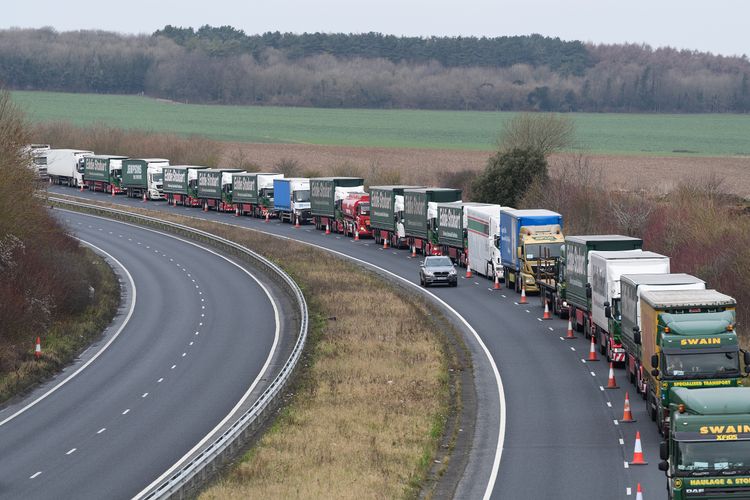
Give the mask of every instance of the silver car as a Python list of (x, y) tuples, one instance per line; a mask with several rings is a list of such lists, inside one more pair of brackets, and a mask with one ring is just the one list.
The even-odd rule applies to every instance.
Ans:
[(426, 287), (432, 284), (440, 283), (447, 284), (453, 287), (457, 287), (458, 279), (457, 272), (450, 258), (445, 256), (427, 256), (421, 264), (419, 272), (420, 282), (422, 286)]

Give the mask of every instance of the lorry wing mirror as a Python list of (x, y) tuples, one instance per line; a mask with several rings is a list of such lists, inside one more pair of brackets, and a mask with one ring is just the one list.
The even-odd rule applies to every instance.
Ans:
[(588, 282), (585, 287), (586, 291), (586, 296), (587, 298), (591, 298), (592, 294), (591, 286)]
[(660, 372), (659, 373), (659, 369), (655, 368), (651, 370), (651, 375), (655, 377), (658, 377)]
[(522, 259), (522, 251), (521, 247), (518, 247), (517, 250), (517, 257), (518, 259)]
[(651, 364), (653, 368), (658, 368), (659, 364), (659, 357), (657, 354), (653, 354), (651, 357)]
[(661, 471), (666, 472), (669, 470), (669, 462), (665, 461), (661, 461), (658, 465), (658, 469)]
[(612, 318), (610, 302), (604, 302), (604, 309), (605, 317), (608, 318)]
[(633, 331), (634, 343), (637, 345), (641, 345), (641, 333), (638, 328), (639, 327), (633, 327)]
[(661, 440), (659, 449), (660, 457), (661, 460), (666, 460), (669, 458), (668, 443), (667, 441), (662, 441)]

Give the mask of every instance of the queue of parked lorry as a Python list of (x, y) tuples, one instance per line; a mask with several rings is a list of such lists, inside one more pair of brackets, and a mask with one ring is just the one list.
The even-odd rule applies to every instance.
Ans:
[(741, 387), (750, 372), (750, 354), (740, 348), (736, 330), (736, 300), (707, 286), (704, 281), (691, 275), (671, 272), (669, 257), (644, 250), (642, 239), (618, 235), (588, 235), (564, 236), (562, 215), (545, 209), (521, 210), (490, 204), (462, 202), (460, 189), (417, 186), (371, 186), (366, 191), (363, 177), (287, 178), (282, 174), (188, 165), (170, 165), (167, 159), (137, 159), (112, 155), (97, 155), (90, 151), (45, 149), (35, 155), (36, 166), (44, 165), (50, 183), (152, 200), (165, 200), (170, 204), (284, 221), (294, 225), (313, 224), (318, 229), (359, 238), (372, 238), (380, 246), (406, 249), (414, 255), (443, 256), (420, 267), (420, 281), (424, 286), (438, 282), (457, 283), (454, 263), (525, 295), (535, 293), (554, 314), (568, 319), (571, 330), (582, 331), (609, 361), (623, 365), (629, 379), (647, 402), (647, 411), (664, 436), (659, 467), (667, 473), (670, 498), (750, 498), (750, 388)]

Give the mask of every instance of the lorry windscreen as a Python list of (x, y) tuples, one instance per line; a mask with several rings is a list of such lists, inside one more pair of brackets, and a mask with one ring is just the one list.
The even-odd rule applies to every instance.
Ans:
[(713, 471), (745, 470), (750, 469), (750, 440), (738, 440), (736, 441), (677, 442), (675, 461), (676, 461), (676, 471), (685, 473)]
[(561, 243), (555, 243), (551, 244), (526, 244), (525, 247), (526, 256), (527, 260), (537, 259), (550, 257), (551, 258), (555, 258), (559, 257), (562, 245)]
[(293, 197), (294, 195), (294, 201), (297, 202), (309, 202), (310, 200), (310, 191), (308, 190), (305, 190), (301, 191), (295, 191)]
[(739, 375), (739, 357), (736, 352), (725, 352), (705, 353), (695, 353), (665, 354), (664, 367), (664, 374), (665, 378), (703, 378), (737, 376)]

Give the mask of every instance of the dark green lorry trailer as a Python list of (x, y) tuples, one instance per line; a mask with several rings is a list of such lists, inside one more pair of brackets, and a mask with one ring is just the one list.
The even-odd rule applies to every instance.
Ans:
[(262, 173), (258, 172), (248, 173), (242, 172), (233, 174), (232, 201), (239, 215), (243, 215), (249, 213), (256, 217), (264, 217), (266, 213), (272, 210), (274, 206), (274, 179), (280, 179), (284, 178), (284, 174), (274, 173)]
[(198, 198), (198, 171), (208, 169), (206, 166), (182, 165), (176, 165), (163, 168), (163, 190), (167, 199), (168, 204), (176, 206), (180, 204), (184, 206), (190, 206), (195, 207), (200, 206)]
[(311, 214), (317, 230), (327, 227), (334, 232), (343, 232), (343, 215), (341, 211), (341, 201), (351, 193), (358, 192), (364, 192), (364, 179), (356, 177), (328, 177), (324, 178), (310, 178), (310, 198)]
[(143, 197), (150, 200), (158, 200), (163, 199), (163, 168), (169, 166), (169, 160), (158, 158), (148, 158), (146, 159), (128, 159), (123, 161), (122, 176), (122, 186), (126, 191), (128, 197), (134, 197), (138, 198)]
[(438, 240), (438, 204), (461, 201), (461, 190), (449, 188), (417, 188), (404, 190), (404, 229), (408, 246), (427, 255), (442, 255), (442, 250)]
[(418, 188), (422, 186), (396, 185), (387, 185), (383, 186), (370, 186), (370, 222), (374, 240), (380, 243), (385, 241), (392, 246), (400, 248), (406, 241), (403, 216), (404, 204), (404, 190)]
[(234, 205), (226, 200), (231, 200), (232, 190), (232, 175), (239, 172), (244, 172), (240, 169), (207, 169), (198, 171), (198, 188), (197, 192), (199, 201), (205, 212), (214, 207), (217, 211), (235, 211)]
[(126, 156), (108, 155), (94, 155), (85, 157), (84, 162), (84, 171), (83, 176), (86, 187), (93, 191), (101, 191), (116, 194), (123, 192), (121, 184), (122, 178), (122, 162), (128, 158)]

